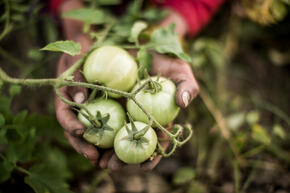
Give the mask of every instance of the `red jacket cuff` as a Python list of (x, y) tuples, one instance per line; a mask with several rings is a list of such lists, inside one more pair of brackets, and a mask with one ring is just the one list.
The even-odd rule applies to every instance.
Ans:
[(187, 24), (189, 29), (188, 34), (192, 37), (194, 36), (208, 23), (212, 16), (216, 11), (219, 7), (225, 0), (165, 0), (161, 3), (157, 3), (160, 1), (156, 0), (155, 1), (155, 3), (160, 4), (165, 7), (173, 10), (180, 14), (183, 17)]

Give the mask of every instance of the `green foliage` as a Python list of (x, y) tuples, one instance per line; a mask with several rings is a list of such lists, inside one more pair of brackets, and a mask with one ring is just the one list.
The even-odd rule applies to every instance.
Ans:
[(59, 170), (53, 166), (49, 166), (42, 164), (32, 166), (29, 170), (29, 175), (25, 178), (24, 182), (31, 186), (36, 193), (47, 193), (45, 192), (57, 193), (61, 192), (66, 193), (72, 193), (69, 189), (68, 191), (68, 186), (63, 180), (58, 173), (59, 173)]
[(284, 140), (285, 138), (286, 140), (286, 135), (285, 131), (281, 125), (277, 124), (275, 124), (273, 128), (273, 134), (274, 134)]
[[(17, 171), (26, 174), (25, 182), (32, 187), (35, 192), (70, 192), (66, 183), (66, 180), (71, 177), (71, 173), (68, 168), (68, 164), (64, 153), (50, 144), (51, 140), (49, 139), (54, 139), (56, 143), (64, 147), (68, 145), (61, 132), (62, 128), (58, 124), (55, 117), (31, 114), (24, 110), (15, 114), (10, 111), (11, 107), (10, 105), (13, 98), (21, 93), (21, 87), (12, 84), (9, 89), (9, 96), (6, 96), (2, 93), (0, 97), (1, 104), (0, 113), (0, 147), (5, 146), (6, 148), (5, 152), (0, 151), (0, 182), (2, 183), (8, 180), (13, 172)], [(33, 161), (35, 163), (27, 169), (28, 168), (20, 166)]]
[(87, 8), (82, 8), (80, 9), (75, 9), (67, 12), (62, 15), (63, 18), (67, 18), (72, 19), (79, 20), (87, 24), (102, 24), (106, 22), (108, 18), (108, 17), (102, 10)]
[(255, 141), (256, 139), (256, 141), (266, 145), (270, 145), (271, 141), (271, 139), (269, 135), (265, 129), (265, 127), (264, 129), (261, 125), (255, 124), (257, 125), (253, 125), (252, 130), (252, 136)]
[(175, 25), (172, 25), (165, 29), (163, 28), (155, 30), (152, 34), (150, 43), (150, 47), (151, 47), (156, 51), (159, 53), (164, 54), (171, 54), (176, 56), (188, 62), (192, 61), (191, 60), (189, 56), (183, 52), (182, 48), (179, 41), (177, 33), (175, 31)]
[(194, 169), (190, 167), (182, 167), (184, 168), (180, 168), (175, 174), (173, 178), (173, 183), (176, 185), (181, 185), (185, 183), (190, 182), (195, 176), (196, 175)]
[(138, 41), (138, 37), (142, 31), (146, 29), (148, 27), (147, 23), (140, 21), (138, 21), (134, 23), (131, 29), (131, 32), (128, 40), (131, 42), (133, 42), (133, 43)]
[(152, 65), (152, 56), (148, 51), (146, 48), (141, 48), (137, 53), (137, 60), (139, 64), (138, 74), (141, 79), (145, 78), (146, 73), (150, 72)]
[[(187, 41), (192, 65), (203, 92), (207, 93), (214, 108), (205, 105), (203, 95), (198, 96), (189, 108), (185, 109), (178, 121), (182, 122), (187, 121), (195, 125), (194, 135), (188, 147), (189, 151), (185, 148), (173, 158), (174, 163), (181, 164), (187, 163), (195, 166), (169, 174), (164, 179), (170, 178), (177, 185), (178, 191), (192, 193), (199, 193), (225, 191), (225, 187), (230, 188), (229, 192), (246, 192), (265, 191), (265, 185), (270, 183), (275, 190), (285, 188), (282, 182), (290, 163), (289, 148), (289, 126), (290, 122), (287, 95), (289, 79), (282, 72), (288, 70), (289, 52), (286, 35), (281, 38), (278, 34), (289, 34), (289, 20), (279, 24), (286, 16), (289, 9), (289, 0), (276, 0), (261, 12), (262, 5), (255, 6), (255, 2), (270, 2), (268, 1), (250, 1), (250, 7), (246, 6), (246, 13), (251, 20), (263, 24), (276, 24), (264, 28), (236, 15), (233, 9), (234, 20), (228, 18), (226, 7), (205, 31), (202, 36), (194, 39), (192, 43)], [(68, 183), (78, 186), (86, 186), (95, 168), (83, 157), (74, 152), (63, 135), (63, 130), (56, 121), (52, 103), (49, 99), (50, 111), (44, 115), (40, 113), (36, 114), (22, 109), (28, 109), (27, 101), (18, 95), (26, 90), (16, 85), (7, 85), (0, 81), (0, 183), (6, 185), (10, 183), (21, 184), (15, 175), (21, 173), (27, 184), (36, 192), (69, 192)], [(1, 55), (1, 65), (7, 69), (17, 66), (18, 70), (12, 69), (9, 74), (22, 76), (22, 72), (33, 77), (43, 77), (51, 70), (45, 61), (55, 64), (58, 60), (53, 54), (37, 51), (41, 44), (53, 42), (59, 39), (56, 26), (53, 19), (37, 14), (43, 3), (33, 4), (37, 1), (13, 0), (3, 0), (1, 4), (1, 30), (0, 35), (1, 47), (14, 58), (21, 60), (19, 65)], [(141, 9), (141, 1), (132, 1), (126, 13), (115, 22), (105, 41), (108, 44), (117, 44), (135, 48), (138, 39), (142, 39), (137, 56), (140, 78), (144, 77), (145, 71), (150, 71), (152, 60), (151, 51), (156, 50), (173, 56), (182, 57), (179, 41), (176, 33), (169, 28), (153, 32), (154, 40), (139, 25), (134, 25), (134, 21), (145, 21), (151, 27), (168, 13), (157, 8)], [(99, 7), (121, 3), (117, 0), (85, 0), (91, 5), (88, 14), (81, 11), (71, 12), (69, 17), (86, 21), (84, 32), (92, 24), (97, 24), (99, 31), (92, 35), (97, 40), (103, 35), (110, 21), (110, 14)], [(268, 58), (269, 49), (279, 52), (278, 61), (283, 60), (283, 65), (271, 65), (272, 61), (262, 62)], [(234, 58), (227, 46), (229, 42), (238, 48), (238, 55)], [(229, 140), (223, 136), (220, 126), (224, 126), (230, 133)], [(264, 182), (267, 176), (279, 176), (279, 183), (270, 178)], [(22, 35), (21, 42), (17, 40), (17, 49), (14, 38)], [(20, 56), (20, 52), (26, 54), (27, 58)], [(74, 76), (69, 76), (65, 80), (72, 80)], [(218, 29), (210, 28), (216, 24)], [(232, 146), (237, 150), (235, 155)], [(226, 56), (233, 59), (227, 61)], [(31, 69), (29, 63), (34, 63)], [(23, 105), (17, 109), (17, 104)], [(91, 17), (95, 14), (100, 17)], [(13, 40), (7, 41), (11, 36)], [(255, 101), (249, 101), (253, 97)], [(217, 190), (216, 184), (220, 185)], [(33, 108), (39, 104), (34, 104)]]
[(50, 43), (41, 49), (42, 50), (52, 51), (61, 52), (68, 54), (72, 56), (74, 56), (80, 54), (81, 48), (81, 47), (80, 43), (76, 43), (76, 42), (69, 40), (65, 40), (67, 41), (58, 41)]

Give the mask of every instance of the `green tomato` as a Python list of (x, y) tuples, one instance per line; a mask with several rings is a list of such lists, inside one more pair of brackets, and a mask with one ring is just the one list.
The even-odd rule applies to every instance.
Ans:
[(126, 119), (126, 115), (121, 105), (117, 102), (111, 99), (98, 99), (86, 104), (87, 109), (93, 117), (97, 117), (97, 112), (100, 112), (100, 114), (103, 118), (109, 115), (109, 119), (107, 121), (106, 119), (102, 120), (97, 120), (101, 123), (99, 127), (93, 127), (90, 121), (86, 117), (81, 114), (81, 112), (87, 115), (87, 114), (83, 108), (78, 115), (78, 119), (87, 127), (87, 129), (83, 136), (87, 141), (101, 148), (109, 148), (113, 147), (114, 138), (118, 130), (123, 126)]
[[(116, 89), (123, 91), (129, 91), (134, 85), (137, 79), (138, 73), (138, 68), (136, 63), (134, 59), (128, 52), (121, 48), (114, 46), (103, 46), (93, 51), (88, 57), (84, 65), (83, 69), (83, 73), (87, 81), (91, 83), (99, 83), (111, 88)], [(116, 94), (109, 93), (110, 96), (116, 98), (120, 96)]]
[[(168, 124), (175, 119), (178, 114), (180, 108), (177, 105), (175, 101), (176, 87), (173, 82), (165, 78), (160, 77), (158, 81), (161, 87), (160, 91), (155, 93), (147, 92), (145, 88), (139, 92), (138, 92), (136, 96), (136, 100), (143, 106), (145, 110), (151, 114), (160, 124), (164, 126)], [(134, 120), (149, 123), (149, 120), (145, 113), (131, 100), (128, 100), (127, 105), (127, 109), (129, 113), (130, 113)], [(133, 91), (137, 89), (140, 85), (144, 83), (145, 80), (143, 80), (133, 88)], [(152, 80), (156, 81), (158, 77), (151, 77)]]
[[(135, 164), (143, 162), (149, 158), (153, 153), (155, 151), (157, 143), (157, 136), (154, 130), (150, 127), (149, 128), (145, 134), (139, 139), (133, 139), (133, 137), (127, 131), (125, 126), (124, 125), (118, 132), (115, 138), (114, 143), (114, 148), (115, 152), (119, 159), (126, 163), (131, 164)], [(140, 122), (134, 122), (134, 123), (138, 132), (147, 126), (147, 124)], [(130, 130), (132, 130), (132, 127), (130, 123), (127, 125)]]

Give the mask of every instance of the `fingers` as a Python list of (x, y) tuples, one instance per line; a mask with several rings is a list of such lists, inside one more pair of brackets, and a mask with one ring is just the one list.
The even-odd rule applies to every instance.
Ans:
[[(155, 168), (162, 158), (162, 155), (158, 154), (153, 160), (148, 160), (142, 164), (140, 165), (142, 166), (140, 166), (143, 171), (150, 171)], [(161, 145), (164, 149), (165, 150), (167, 149), (169, 145), (169, 140), (168, 142), (169, 137), (166, 134), (159, 130), (157, 134), (158, 136), (158, 140), (162, 141), (161, 144)]]
[[(78, 120), (75, 114), (71, 109), (71, 107), (67, 104), (63, 103), (58, 97), (55, 97), (55, 103), (56, 117), (61, 126), (63, 127), (65, 131), (71, 134), (76, 136), (80, 136), (84, 134), (85, 128), (82, 123)], [(66, 92), (67, 87), (64, 87), (60, 89), (62, 96), (68, 99), (69, 101), (69, 98)]]
[(109, 150), (105, 152), (102, 156), (99, 163), (100, 167), (100, 168), (104, 169), (108, 167), (108, 163), (114, 153), (114, 152), (113, 150)]
[(196, 81), (191, 79), (187, 80), (184, 80), (177, 84), (176, 101), (177, 105), (183, 108), (187, 107), (190, 103), (197, 95), (199, 91), (199, 87)]
[(169, 57), (169, 56), (153, 53), (153, 66), (151, 72), (152, 74), (156, 75), (161, 72), (161, 75), (170, 79), (177, 85), (176, 100), (177, 105), (183, 108), (187, 107), (190, 102), (196, 97), (199, 91), (199, 87), (197, 82), (194, 76), (191, 68), (189, 64), (179, 59)]
[(109, 160), (108, 164), (108, 168), (112, 171), (116, 171), (120, 169), (127, 164), (125, 164), (125, 163), (118, 159), (118, 158), (115, 153), (114, 153), (110, 160)]
[[(69, 87), (67, 88), (67, 92), (72, 99), (76, 102), (78, 103), (82, 103), (86, 101), (88, 97), (88, 89), (84, 87), (74, 86), (73, 87)], [(86, 82), (78, 69), (74, 74), (74, 81), (79, 82)]]
[(97, 150), (94, 146), (94, 145), (88, 143), (83, 140), (82, 138), (74, 136), (67, 132), (64, 132), (65, 136), (68, 140), (69, 142), (77, 152), (85, 157), (90, 160), (92, 164), (96, 166), (98, 161), (99, 155), (98, 151)]

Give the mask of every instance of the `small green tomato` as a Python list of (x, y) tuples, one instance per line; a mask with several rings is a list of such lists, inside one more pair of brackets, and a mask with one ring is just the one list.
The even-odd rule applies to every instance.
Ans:
[[(160, 124), (164, 126), (168, 124), (175, 119), (178, 114), (180, 108), (177, 105), (175, 101), (176, 87), (173, 82), (168, 79), (159, 76), (159, 81), (157, 77), (151, 77), (152, 80), (158, 82), (160, 87), (158, 92), (153, 93), (145, 87), (145, 88), (136, 94), (136, 100), (143, 106), (145, 110), (153, 116)], [(132, 100), (128, 100), (127, 105), (127, 109), (129, 113), (130, 113), (134, 120), (149, 123), (148, 117), (146, 115)], [(133, 88), (133, 91), (139, 88), (139, 86), (143, 84), (145, 80), (143, 80)]]
[[(156, 148), (157, 142), (157, 136), (154, 130), (148, 125), (144, 123), (135, 121), (133, 126), (132, 127), (132, 123), (130, 123), (122, 127), (118, 132), (115, 138), (114, 143), (114, 148), (115, 152), (119, 159), (126, 163), (130, 164), (134, 164), (141, 163), (148, 159), (152, 155)], [(140, 136), (136, 137), (136, 133), (140, 132), (142, 129), (144, 132), (144, 128), (146, 132), (144, 133)]]
[[(93, 83), (97, 83), (115, 89), (123, 91), (129, 91), (134, 85), (137, 79), (138, 73), (138, 68), (136, 63), (133, 57), (125, 50), (116, 46), (103, 46), (93, 51), (88, 57), (83, 67), (83, 72), (84, 76), (88, 82)], [(109, 96), (114, 97), (121, 97), (116, 94), (109, 93)]]
[(87, 141), (101, 148), (109, 148), (113, 147), (114, 138), (118, 130), (123, 126), (126, 119), (125, 113), (121, 105), (117, 102), (111, 99), (98, 99), (86, 104), (86, 108), (93, 116), (97, 118), (99, 125), (98, 127), (94, 127), (91, 123), (82, 113), (87, 114), (83, 108), (78, 115), (79, 120), (87, 127), (87, 129), (83, 136)]

